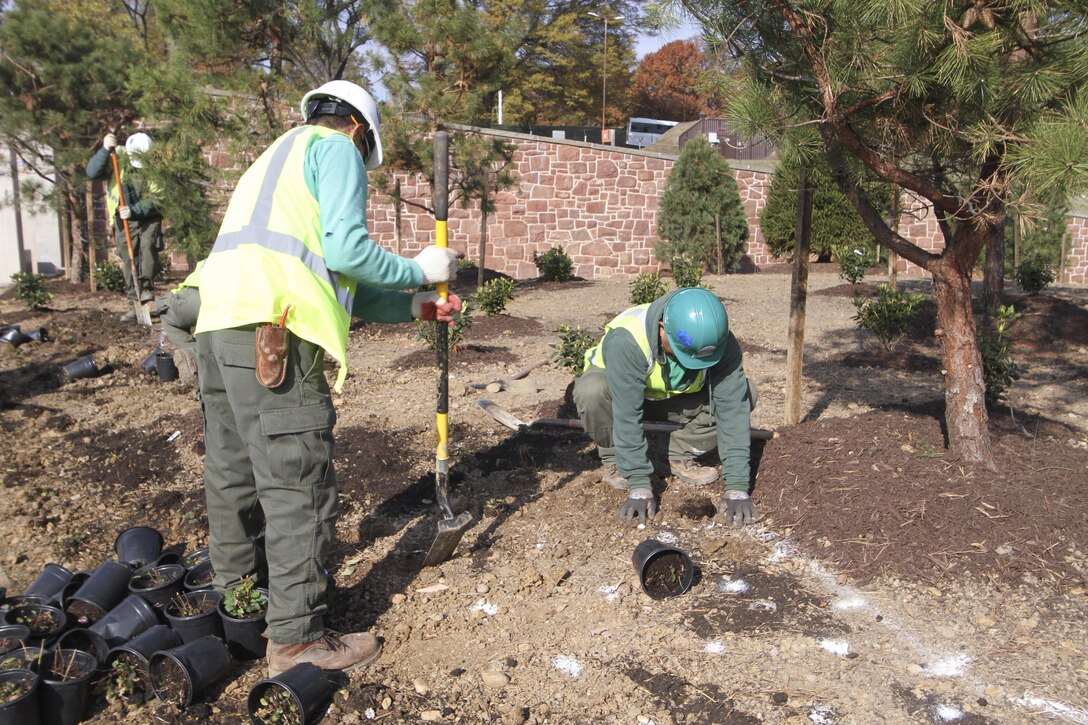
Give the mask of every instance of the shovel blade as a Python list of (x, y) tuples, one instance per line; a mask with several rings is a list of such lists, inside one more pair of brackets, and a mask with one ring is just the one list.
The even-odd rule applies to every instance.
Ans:
[(450, 558), (466, 531), (473, 523), (473, 519), (470, 513), (466, 511), (453, 518), (439, 520), (437, 534), (423, 562), (424, 567), (434, 566), (443, 562)]

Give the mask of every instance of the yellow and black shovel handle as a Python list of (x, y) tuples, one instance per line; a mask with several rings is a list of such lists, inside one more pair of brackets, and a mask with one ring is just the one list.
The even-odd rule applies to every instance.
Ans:
[[(445, 322), (435, 321), (437, 360), (439, 372), (436, 425), (437, 423), (438, 440), (436, 457), (437, 497), (439, 504), (448, 518), (454, 517), (447, 495), (449, 466), (448, 455), (448, 370), (449, 366), (448, 327)], [(436, 247), (448, 248), (448, 132), (440, 130), (435, 133), (434, 204), (436, 227)], [(448, 299), (448, 283), (439, 283), (436, 292), (444, 302)]]

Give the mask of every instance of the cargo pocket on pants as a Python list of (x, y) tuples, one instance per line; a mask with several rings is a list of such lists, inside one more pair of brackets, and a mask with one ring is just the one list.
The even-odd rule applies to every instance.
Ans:
[(335, 411), (329, 401), (316, 404), (289, 408), (260, 411), (261, 432), (268, 439), (267, 452), (269, 465), (283, 484), (295, 486), (318, 486), (330, 479), (330, 470), (333, 448), (332, 429), (335, 422)]

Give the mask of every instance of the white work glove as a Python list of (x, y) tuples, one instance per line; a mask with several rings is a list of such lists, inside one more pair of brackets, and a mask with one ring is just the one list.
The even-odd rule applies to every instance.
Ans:
[(455, 278), (457, 270), (457, 260), (461, 255), (455, 250), (447, 248), (440, 248), (433, 246), (427, 246), (413, 259), (419, 266), (423, 274), (423, 284), (436, 284), (446, 282)]
[(110, 132), (105, 135), (102, 145), (105, 150), (110, 151), (117, 147), (118, 144), (116, 136), (114, 133)]
[(413, 294), (411, 302), (411, 314), (414, 319), (421, 320), (444, 322), (453, 327), (456, 320), (456, 313), (462, 311), (462, 302), (457, 295), (450, 293), (447, 300), (443, 301), (437, 292), (421, 292)]
[(126, 206), (119, 206), (118, 211), (119, 217), (123, 220), (127, 220), (131, 218), (131, 211), (129, 206), (125, 205)]

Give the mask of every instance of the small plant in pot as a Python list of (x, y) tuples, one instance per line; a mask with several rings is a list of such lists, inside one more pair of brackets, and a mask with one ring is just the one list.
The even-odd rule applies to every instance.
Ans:
[(0, 653), (5, 653), (11, 650), (19, 648), (26, 642), (30, 634), (29, 629), (25, 625), (17, 624), (0, 625)]
[(164, 611), (167, 620), (176, 633), (186, 642), (211, 634), (223, 638), (223, 622), (217, 610), (219, 603), (223, 596), (221, 592), (209, 589), (176, 594)]
[(9, 610), (5, 617), (5, 621), (9, 624), (20, 624), (26, 626), (29, 631), (29, 640), (33, 642), (39, 642), (52, 640), (63, 631), (67, 623), (67, 619), (65, 615), (59, 608), (48, 605), (27, 603)]
[(240, 659), (253, 659), (264, 656), (268, 641), (262, 636), (266, 624), (264, 619), (268, 604), (268, 596), (265, 590), (257, 588), (252, 577), (244, 577), (238, 584), (228, 589), (218, 606), (224, 629), (225, 638), (233, 655)]
[(251, 688), (247, 700), (247, 708), (253, 722), (259, 725), (303, 725), (319, 720), (324, 706), (336, 690), (336, 685), (323, 670), (310, 663), (301, 663), (272, 678), (259, 681)]
[(42, 721), (62, 725), (74, 725), (82, 720), (90, 697), (91, 679), (97, 670), (98, 660), (92, 655), (84, 651), (60, 649), (46, 655), (39, 665), (39, 672), (42, 682), (41, 703)]
[(186, 572), (183, 566), (176, 564), (145, 567), (134, 574), (129, 585), (129, 591), (140, 596), (153, 606), (160, 609), (166, 606), (174, 595), (182, 589)]
[(146, 675), (143, 671), (136, 657), (130, 653), (122, 653), (115, 655), (102, 681), (104, 685), (104, 696), (110, 702), (124, 701), (131, 702), (142, 702), (149, 688)]
[(232, 617), (236, 619), (248, 620), (263, 617), (267, 607), (267, 594), (256, 586), (252, 577), (244, 577), (237, 585), (228, 589), (223, 599), (223, 609)]
[(0, 722), (9, 723), (39, 723), (39, 705), (36, 691), (39, 685), (39, 677), (33, 672), (23, 669), (12, 669), (12, 670), (0, 672)]

